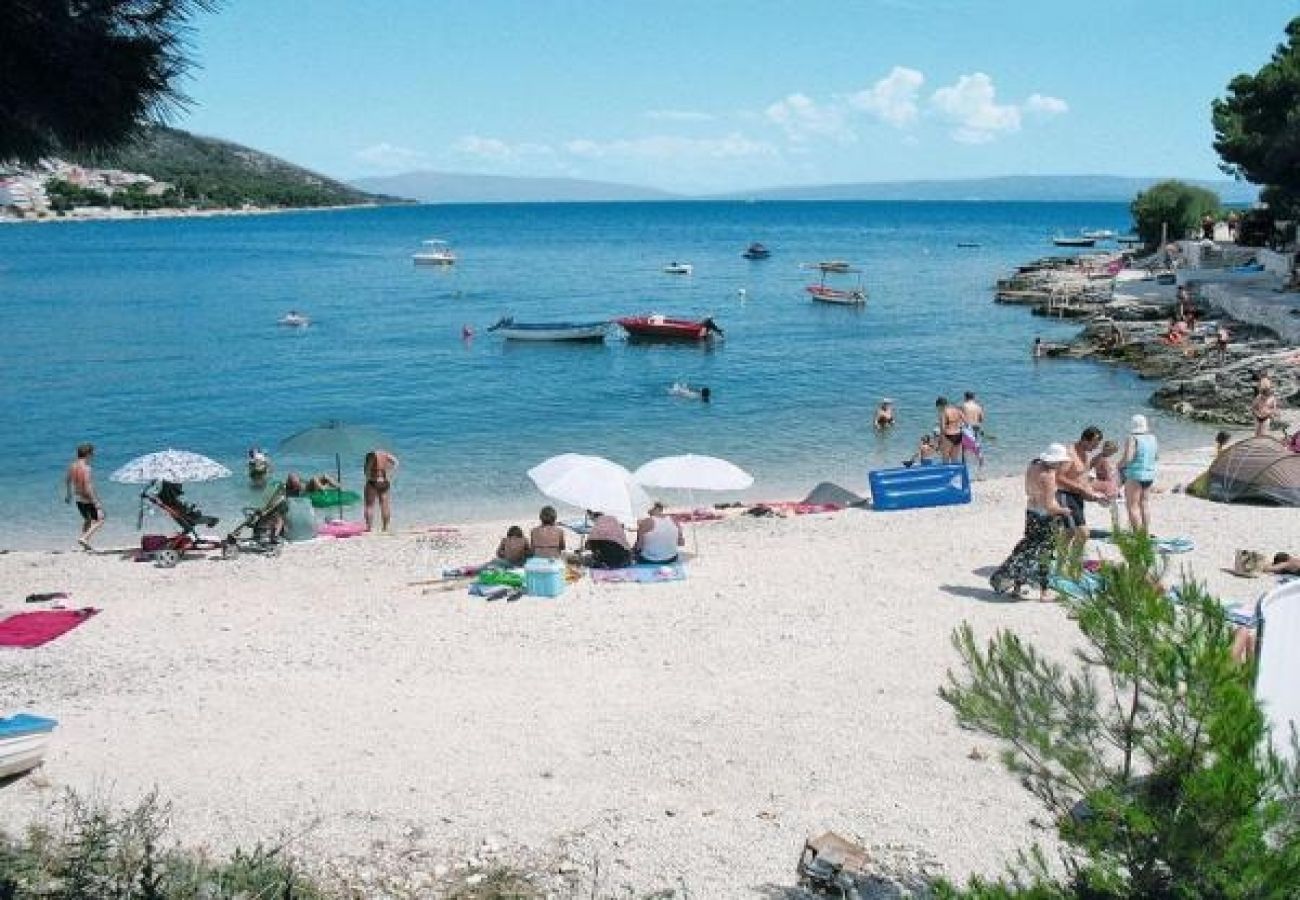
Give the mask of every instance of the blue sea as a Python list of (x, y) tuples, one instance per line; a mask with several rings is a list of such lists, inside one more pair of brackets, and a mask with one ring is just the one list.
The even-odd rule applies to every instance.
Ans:
[[(1047, 442), (1069, 439), (1090, 422), (1117, 433), (1153, 388), (1125, 371), (1093, 363), (1031, 359), (1031, 341), (1069, 338), (1077, 327), (992, 303), (992, 283), (1015, 264), (1053, 252), (1049, 236), (1082, 228), (1129, 228), (1124, 204), (686, 202), (682, 203), (414, 206), (253, 216), (0, 225), (0, 373), (0, 548), (71, 547), (79, 523), (62, 501), (61, 475), (78, 442), (95, 442), (97, 475), (111, 517), (101, 544), (134, 541), (136, 488), (108, 483), (108, 473), (137, 455), (169, 447), (203, 452), (236, 471), (231, 479), (188, 487), (187, 494), (230, 522), (256, 496), (242, 476), (244, 455), (253, 444), (270, 449), (279, 472), (332, 470), (331, 458), (292, 458), (275, 452), (279, 440), (311, 424), (335, 418), (379, 429), (402, 462), (393, 500), (399, 525), (533, 516), (543, 500), (523, 474), (531, 465), (565, 450), (602, 454), (633, 468), (654, 456), (689, 452), (724, 456), (754, 473), (753, 498), (798, 497), (824, 479), (863, 493), (869, 468), (898, 464), (933, 424), (935, 397), (975, 390), (989, 411), (989, 473), (1010, 473)], [(505, 343), (484, 329), (505, 314), (526, 321), (601, 319), (647, 312), (717, 318), (726, 339), (708, 347), (631, 344), (612, 336), (603, 346)], [(814, 277), (799, 264), (834, 257), (862, 266), (870, 301), (861, 309), (814, 304), (801, 289)], [(461, 260), (449, 269), (414, 266), (410, 254), (431, 236), (451, 240)], [(1207, 430), (1156, 416), (1164, 446), (1207, 444)], [(896, 399), (901, 426), (883, 438), (869, 427), (875, 406), (885, 394)], [(711, 405), (669, 395), (675, 381), (711, 387)], [(280, 328), (276, 321), (292, 308), (312, 317), (307, 329)], [(739, 254), (753, 240), (772, 248), (771, 259), (751, 263)], [(671, 260), (693, 263), (690, 277), (663, 273)], [(348, 459), (343, 477), (358, 484), (361, 459)]]

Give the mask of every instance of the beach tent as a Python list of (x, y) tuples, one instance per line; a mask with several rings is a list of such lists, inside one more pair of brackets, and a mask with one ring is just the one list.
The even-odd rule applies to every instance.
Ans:
[(1296, 651), (1300, 644), (1300, 581), (1289, 581), (1269, 592), (1259, 602), (1260, 625), (1256, 695), (1270, 723), (1272, 743), (1276, 752), (1288, 760), (1292, 754), (1291, 733), (1293, 727), (1300, 728), (1300, 692), (1295, 687), (1300, 684), (1300, 655)]
[(1270, 437), (1251, 437), (1230, 445), (1214, 461), (1209, 469), (1206, 490), (1209, 499), (1224, 502), (1251, 501), (1264, 501), (1290, 506), (1300, 506), (1300, 454), (1293, 453), (1284, 444)]

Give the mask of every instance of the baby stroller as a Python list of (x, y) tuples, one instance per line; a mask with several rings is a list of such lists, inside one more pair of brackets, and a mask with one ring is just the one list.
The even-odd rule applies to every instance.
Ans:
[(149, 484), (141, 493), (141, 522), (146, 502), (165, 513), (181, 529), (179, 533), (167, 538), (162, 546), (152, 551), (155, 563), (164, 568), (174, 567), (187, 550), (217, 549), (220, 545), (214, 538), (200, 536), (196, 530), (200, 527), (212, 528), (218, 524), (219, 518), (206, 515), (183, 497), (183, 486), (177, 482), (161, 481)]
[[(280, 536), (287, 507), (287, 491), (282, 483), (277, 482), (268, 490), (259, 507), (247, 507), (243, 510), (245, 517), (242, 523), (228, 534), (222, 546), (222, 558), (228, 560), (235, 559), (244, 551), (263, 553), (272, 557), (279, 556), (284, 545)], [(249, 533), (247, 537), (240, 537), (245, 532)]]

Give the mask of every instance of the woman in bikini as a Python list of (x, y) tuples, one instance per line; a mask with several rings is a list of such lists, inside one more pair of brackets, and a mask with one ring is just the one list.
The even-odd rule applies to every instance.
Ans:
[(1267, 435), (1271, 426), (1271, 422), (1277, 411), (1277, 399), (1270, 382), (1260, 388), (1251, 405), (1251, 413), (1256, 423), (1255, 436), (1263, 436)]
[(382, 528), (386, 533), (389, 529), (391, 515), (390, 494), (392, 477), (398, 465), (398, 459), (388, 451), (378, 448), (367, 453), (364, 461), (365, 487), (364, 491), (365, 521), (368, 530), (373, 530), (373, 508), (376, 502), (380, 505)]
[(529, 540), (533, 556), (554, 559), (561, 558), (566, 548), (564, 532), (557, 524), (557, 514), (555, 509), (549, 505), (542, 508), (539, 515), (540, 525), (532, 529)]

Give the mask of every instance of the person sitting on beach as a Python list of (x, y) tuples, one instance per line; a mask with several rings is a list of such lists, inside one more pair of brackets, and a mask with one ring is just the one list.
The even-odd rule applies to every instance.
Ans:
[(1263, 570), (1267, 574), (1290, 575), (1300, 575), (1300, 557), (1294, 557), (1285, 552), (1278, 552), (1274, 557), (1271, 563), (1265, 566)]
[(639, 521), (633, 549), (638, 563), (651, 564), (674, 564), (678, 558), (678, 548), (684, 545), (684, 536), (682, 530), (675, 521), (666, 515), (662, 502), (655, 502), (651, 507), (646, 518)]
[(551, 559), (559, 559), (566, 549), (564, 532), (557, 524), (557, 513), (553, 506), (546, 505), (540, 511), (539, 516), (540, 524), (531, 530), (528, 541), (533, 556)]
[(314, 493), (327, 490), (339, 490), (339, 484), (333, 477), (326, 473), (319, 473), (310, 477), (306, 483), (304, 488), (307, 493)]
[(298, 473), (294, 472), (290, 472), (286, 475), (284, 484), (287, 497), (302, 497), (306, 493), (304, 484)]
[(496, 563), (510, 567), (523, 566), (530, 554), (530, 546), (520, 527), (512, 524), (508, 529), (506, 535), (500, 542), (496, 551)]
[(895, 424), (895, 412), (892, 399), (883, 397), (876, 411), (873, 428), (877, 431), (884, 431), (892, 428)]
[(623, 524), (613, 515), (597, 512), (592, 526), (587, 538), (586, 545), (592, 556), (591, 565), (598, 568), (622, 568), (630, 565), (632, 560), (631, 549)]
[(934, 465), (939, 451), (935, 445), (934, 438), (931, 434), (922, 434), (920, 442), (914, 455), (903, 463), (907, 468), (913, 465)]

